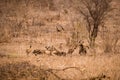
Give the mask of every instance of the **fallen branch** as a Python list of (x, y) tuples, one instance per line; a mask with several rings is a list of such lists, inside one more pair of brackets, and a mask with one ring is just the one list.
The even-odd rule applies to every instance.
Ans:
[[(59, 71), (64, 71), (68, 69), (72, 69), (73, 68), (80, 71), (81, 72), (80, 68), (78, 67), (65, 67), (67, 68), (59, 69), (48, 69), (44, 71), (49, 72), (52, 74), (57, 78), (60, 80), (66, 80), (68, 79), (63, 79), (53, 72), (54, 70), (58, 72)], [(70, 80), (70, 79), (69, 78), (69, 80)]]

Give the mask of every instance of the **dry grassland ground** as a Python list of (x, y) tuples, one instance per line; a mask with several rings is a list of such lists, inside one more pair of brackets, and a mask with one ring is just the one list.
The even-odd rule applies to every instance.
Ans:
[[(36, 56), (31, 53), (28, 55), (26, 55), (26, 48), (27, 50), (31, 44), (32, 46), (32, 50), (39, 49), (45, 50), (45, 46), (49, 46), (53, 45), (60, 51), (68, 52), (68, 48), (73, 47), (77, 44), (78, 46), (78, 41), (80, 40), (84, 41), (86, 47), (89, 45), (88, 36), (88, 32), (86, 28), (87, 24), (84, 17), (79, 12), (76, 8), (80, 6), (84, 11), (84, 7), (82, 8), (81, 4), (76, 4), (78, 0), (0, 0), (0, 80), (120, 80), (120, 0), (113, 0), (111, 7), (114, 9), (106, 17), (103, 23), (99, 28), (97, 37), (95, 41), (95, 50), (89, 49), (86, 55), (79, 55), (78, 48), (74, 51), (72, 55), (61, 56), (44, 54)], [(98, 0), (93, 0), (96, 1)]]
[[(18, 44), (8, 43), (6, 44), (0, 44), (0, 80), (120, 80), (120, 54), (110, 54), (112, 53), (97, 55), (86, 55), (86, 56), (76, 55), (68, 56), (70, 55), (64, 56), (56, 56), (44, 55), (40, 55), (36, 56), (31, 54), (28, 56), (26, 55), (25, 48), (28, 46), (25, 44)], [(41, 48), (39, 47), (41, 46), (37, 47), (35, 48)], [(3, 53), (5, 54), (2, 54)]]

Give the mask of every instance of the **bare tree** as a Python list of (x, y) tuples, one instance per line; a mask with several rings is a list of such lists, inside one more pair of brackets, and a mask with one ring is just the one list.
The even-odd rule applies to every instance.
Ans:
[[(83, 15), (85, 20), (87, 24), (86, 27), (89, 34), (90, 46), (93, 47), (94, 47), (95, 41), (96, 38), (98, 33), (99, 27), (104, 21), (106, 17), (106, 15), (107, 15), (110, 10), (111, 12), (111, 4), (112, 0), (82, 0), (79, 2), (83, 4), (82, 5), (80, 3), (81, 6), (80, 6), (77, 7), (77, 10)], [(81, 7), (82, 6), (82, 9)]]

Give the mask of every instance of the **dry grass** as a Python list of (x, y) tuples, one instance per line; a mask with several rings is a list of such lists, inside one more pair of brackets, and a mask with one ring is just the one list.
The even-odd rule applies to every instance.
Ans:
[[(31, 44), (33, 50), (38, 49), (45, 49), (45, 46), (49, 46), (53, 45), (61, 51), (67, 52), (68, 49), (76, 45), (77, 45), (77, 41), (82, 40), (85, 44), (83, 45), (88, 46), (88, 34), (86, 30), (86, 25), (81, 15), (75, 11), (74, 6), (74, 5), (68, 3), (72, 1), (74, 2), (75, 0), (68, 1), (62, 0), (26, 0), (22, 0), (18, 2), (18, 0), (13, 0), (4, 1), (6, 0), (1, 0), (0, 3), (0, 59), (0, 80), (120, 80), (120, 44), (120, 40), (119, 36), (120, 31), (119, 26), (120, 17), (119, 12), (120, 14), (119, 0), (113, 0), (113, 7), (116, 9), (108, 15), (110, 21), (107, 20), (105, 24), (106, 28), (105, 33), (101, 27), (98, 33), (99, 33), (96, 40), (95, 50), (89, 49), (87, 54), (86, 56), (82, 56), (78, 54), (78, 47), (75, 51), (71, 57), (71, 55), (63, 56), (57, 56), (41, 55), (35, 56), (31, 54), (28, 57), (26, 54), (26, 50)], [(59, 32), (56, 31), (56, 26), (58, 26), (58, 24), (63, 27), (65, 31)], [(107, 51), (105, 53), (105, 47)], [(26, 1), (28, 1), (28, 5), (27, 3)]]
[[(59, 80), (63, 79), (68, 80), (95, 80), (103, 78), (101, 79), (104, 80), (119, 80), (120, 78), (120, 58), (119, 60), (120, 54), (110, 54), (112, 53), (107, 54), (103, 53), (101, 54), (97, 53), (94, 55), (89, 55), (89, 52), (85, 57), (84, 55), (82, 56), (78, 54), (77, 49), (72, 56), (66, 55), (68, 56), (57, 56), (41, 55), (35, 56), (31, 54), (28, 56), (27, 56), (25, 51), (29, 46), (29, 44), (25, 43), (7, 43), (3, 44), (0, 44), (0, 50), (1, 54), (0, 55), (3, 57), (0, 57), (0, 62), (1, 60), (0, 67), (0, 74), (2, 80), (8, 80), (10, 77), (10, 80), (14, 80), (12, 79), (19, 80), (38, 80), (42, 80), (41, 78), (45, 77), (45, 80)], [(43, 44), (38, 44), (34, 43), (33, 45), (33, 49), (43, 49), (45, 45)], [(92, 52), (91, 54), (93, 54)], [(42, 76), (44, 77), (41, 77)]]
[(69, 80), (99, 80), (97, 79), (106, 80), (119, 80), (120, 78), (120, 58), (119, 60), (120, 55), (118, 54), (113, 54), (115, 55), (110, 54), (106, 54), (93, 56), (86, 55), (88, 56), (73, 55), (72, 57), (70, 56), (58, 56), (40, 55), (37, 56), (31, 55), (28, 56), (24, 55), (21, 57), (22, 56), (15, 54), (18, 56), (16, 57), (8, 57), (10, 58), (2, 57), (0, 58), (1, 62), (0, 67), (0, 79), (5, 80), (62, 80), (60, 79)]
[(28, 62), (21, 62), (17, 63), (5, 64), (1, 66), (0, 67), (0, 79), (5, 80), (48, 80), (47, 77), (48, 79), (47, 72), (46, 71), (34, 65), (32, 65)]

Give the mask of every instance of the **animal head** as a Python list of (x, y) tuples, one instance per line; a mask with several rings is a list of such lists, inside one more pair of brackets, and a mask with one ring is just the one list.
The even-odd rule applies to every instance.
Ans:
[(57, 50), (56, 49), (53, 45), (51, 46), (45, 46), (45, 48), (49, 51)]
[(80, 45), (78, 46), (82, 46), (84, 43), (84, 41), (80, 40), (78, 44)]

